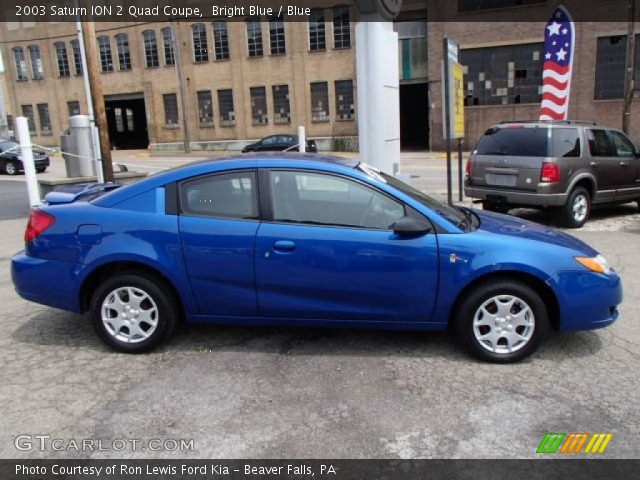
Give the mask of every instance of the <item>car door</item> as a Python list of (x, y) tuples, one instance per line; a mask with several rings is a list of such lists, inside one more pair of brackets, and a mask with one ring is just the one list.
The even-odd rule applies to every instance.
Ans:
[(201, 315), (232, 316), (255, 316), (257, 312), (254, 277), (254, 259), (255, 237), (259, 224), (259, 214), (256, 183), (256, 172), (252, 170), (240, 170), (197, 177), (182, 182), (178, 185), (179, 193), (179, 224), (184, 262)]
[(604, 129), (595, 128), (586, 130), (587, 140), (589, 145), (590, 157), (590, 164), (597, 182), (597, 190), (596, 199), (599, 201), (612, 201), (615, 197), (615, 192), (622, 179), (621, 176), (619, 161), (616, 151), (609, 133)]
[(267, 317), (329, 320), (410, 322), (429, 321), (435, 303), (438, 281), (437, 241), (434, 233), (412, 238), (400, 238), (388, 227), (407, 212), (407, 207), (395, 199), (367, 185), (341, 175), (309, 170), (263, 170), (261, 174), (261, 194), (269, 197), (269, 220), (261, 223), (256, 240), (256, 284), (260, 313)]
[(617, 187), (615, 200), (633, 200), (640, 197), (640, 161), (637, 156), (635, 146), (627, 136), (621, 132), (611, 129), (610, 134), (617, 154), (620, 182)]
[(264, 151), (273, 151), (278, 149), (277, 146), (277, 140), (278, 136), (277, 135), (273, 135), (265, 138), (261, 140), (260, 145), (257, 150)]

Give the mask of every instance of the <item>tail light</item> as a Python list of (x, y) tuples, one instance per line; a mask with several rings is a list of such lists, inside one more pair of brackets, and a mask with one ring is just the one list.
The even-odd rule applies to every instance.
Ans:
[(36, 238), (55, 223), (55, 217), (38, 209), (33, 209), (30, 215), (25, 233), (25, 242), (30, 242)]
[(556, 183), (560, 180), (559, 176), (559, 172), (558, 163), (546, 162), (542, 164), (540, 181), (548, 183)]
[(467, 161), (465, 168), (465, 179), (470, 179), (471, 173), (471, 156)]

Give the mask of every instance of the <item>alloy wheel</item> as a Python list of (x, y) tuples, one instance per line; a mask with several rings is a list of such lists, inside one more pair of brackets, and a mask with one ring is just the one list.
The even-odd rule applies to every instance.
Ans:
[(159, 314), (157, 305), (151, 296), (143, 290), (137, 287), (125, 286), (111, 291), (105, 298), (102, 304), (101, 313), (102, 321), (107, 332), (114, 338), (121, 342), (128, 343), (138, 343), (148, 339), (154, 332), (158, 325)]
[(528, 344), (532, 337), (535, 327), (535, 318), (532, 308), (521, 298), (511, 295), (498, 295), (492, 297), (481, 304), (475, 313), (473, 323), (473, 331), (476, 341), (485, 349), (496, 354), (508, 354), (518, 351)]
[(579, 194), (575, 196), (572, 205), (572, 211), (574, 220), (579, 223), (584, 221), (587, 215), (588, 211), (588, 200), (584, 194)]

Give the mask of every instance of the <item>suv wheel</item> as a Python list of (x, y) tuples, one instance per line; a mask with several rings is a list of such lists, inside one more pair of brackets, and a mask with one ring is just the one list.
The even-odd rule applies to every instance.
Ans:
[(488, 201), (484, 201), (482, 204), (484, 210), (498, 213), (507, 214), (510, 209), (509, 205), (504, 203), (500, 203)]
[(560, 221), (563, 226), (570, 228), (578, 228), (582, 227), (589, 217), (591, 204), (591, 200), (589, 192), (583, 187), (576, 187), (569, 195), (567, 202), (562, 208), (560, 212)]
[(534, 290), (525, 284), (515, 280), (502, 280), (480, 284), (465, 297), (456, 312), (455, 325), (458, 336), (468, 351), (479, 359), (496, 363), (510, 363), (520, 361), (533, 353), (545, 337), (548, 329), (548, 317), (544, 302)]

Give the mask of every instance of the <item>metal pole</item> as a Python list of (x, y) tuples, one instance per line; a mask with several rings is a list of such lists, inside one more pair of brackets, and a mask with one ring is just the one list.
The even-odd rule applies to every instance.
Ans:
[(181, 46), (178, 40), (178, 27), (176, 21), (171, 19), (171, 25), (172, 41), (174, 48), (174, 54), (179, 86), (179, 92), (183, 119), (184, 147), (185, 153), (190, 153), (190, 135), (188, 123), (188, 112), (185, 98), (186, 94), (184, 74), (182, 66), (181, 53)]
[(87, 108), (90, 124), (93, 154), (95, 155), (95, 167), (98, 183), (104, 183), (104, 174), (102, 164), (100, 147), (99, 143), (98, 132), (95, 121), (94, 112), (92, 104), (91, 89), (87, 72), (88, 70), (83, 36), (82, 23), (78, 20), (76, 23), (76, 28), (78, 39), (78, 43), (80, 51), (84, 85), (86, 97)]
[(627, 37), (626, 60), (625, 85), (624, 91), (623, 130), (625, 133), (629, 133), (631, 121), (631, 106), (633, 98), (634, 82), (635, 54), (635, 30), (634, 26), (635, 16), (635, 0), (629, 0), (628, 5), (628, 18)]
[(447, 163), (446, 167), (447, 171), (447, 201), (449, 204), (453, 204), (452, 193), (452, 174), (451, 141), (450, 118), (451, 120), (450, 103), (450, 97), (449, 86), (450, 82), (449, 75), (448, 38), (444, 37), (443, 40), (443, 63), (444, 69), (443, 73), (444, 79), (444, 94), (443, 103), (445, 111), (445, 127), (444, 125), (447, 159)]
[(305, 127), (303, 126), (299, 126), (298, 129), (298, 139), (299, 143), (298, 148), (299, 152), (303, 153), (306, 152), (306, 138)]
[(458, 197), (459, 201), (463, 201), (463, 152), (462, 145), (463, 139), (458, 137), (457, 141), (458, 147), (458, 187), (459, 193)]
[(20, 144), (20, 153), (22, 157), (22, 161), (27, 185), (29, 204), (31, 207), (41, 205), (41, 201), (39, 187), (37, 180), (29, 129), (27, 117), (16, 117), (16, 125), (17, 133)]

